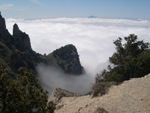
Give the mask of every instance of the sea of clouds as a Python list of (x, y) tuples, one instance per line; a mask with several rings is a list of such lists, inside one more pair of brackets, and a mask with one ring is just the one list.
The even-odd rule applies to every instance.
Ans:
[[(101, 70), (106, 68), (109, 63), (108, 59), (115, 51), (115, 47), (113, 41), (120, 37), (124, 37), (134, 33), (138, 36), (139, 40), (143, 40), (146, 42), (150, 42), (150, 20), (140, 20), (118, 19), (113, 19), (91, 18), (63, 18), (41, 19), (34, 20), (14, 19), (10, 18), (6, 20), (7, 28), (12, 34), (13, 23), (17, 23), (21, 31), (25, 32), (29, 35), (32, 47), (33, 50), (42, 54), (48, 54), (59, 48), (68, 44), (72, 44), (76, 46), (80, 59), (82, 65), (85, 69), (87, 75), (82, 75), (85, 76), (79, 79), (72, 77), (69, 80), (64, 77), (56, 77), (60, 75), (64, 76), (61, 71), (50, 68), (52, 67), (38, 66), (37, 68), (40, 76), (40, 80), (47, 81), (43, 83), (47, 85), (47, 86), (60, 87), (75, 91), (79, 93), (81, 91), (77, 91), (80, 86), (84, 94), (90, 87), (90, 85), (94, 83), (94, 78), (97, 73), (101, 72)], [(76, 86), (69, 86), (69, 84), (79, 84)], [(55, 82), (52, 85), (52, 81)], [(82, 83), (88, 83), (85, 85)], [(56, 75), (55, 77), (52, 75)]]

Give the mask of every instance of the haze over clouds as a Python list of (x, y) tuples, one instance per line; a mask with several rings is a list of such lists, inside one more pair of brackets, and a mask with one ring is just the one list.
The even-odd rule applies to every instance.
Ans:
[[(33, 50), (42, 54), (46, 53), (47, 54), (51, 53), (52, 51), (61, 47), (67, 44), (74, 44), (77, 48), (82, 66), (84, 67), (88, 75), (86, 76), (90, 76), (88, 80), (84, 80), (89, 82), (86, 83), (93, 83), (95, 75), (103, 69), (106, 68), (109, 63), (108, 60), (111, 55), (115, 52), (115, 47), (113, 43), (113, 40), (115, 40), (119, 37), (123, 37), (128, 36), (128, 35), (133, 33), (137, 35), (140, 40), (144, 40), (146, 42), (150, 42), (150, 21), (148, 20), (139, 20), (117, 19), (110, 19), (92, 18), (94, 19), (86, 18), (55, 18), (51, 19), (32, 20), (14, 19), (6, 19), (7, 27), (11, 34), (12, 30), (13, 23), (17, 23), (19, 27), (22, 31), (27, 33), (30, 37)], [(43, 79), (48, 75), (46, 71), (47, 70), (49, 70), (45, 67), (39, 69), (39, 73), (45, 72), (46, 73)], [(73, 79), (74, 83), (70, 82), (73, 84), (77, 82), (76, 78), (72, 78), (69, 80)], [(69, 82), (64, 85), (65, 84), (59, 84), (63, 86), (70, 84)], [(58, 75), (57, 71), (56, 73), (51, 76), (56, 75)], [(65, 78), (64, 78), (62, 83), (66, 81)], [(84, 78), (81, 77), (81, 83)], [(76, 92), (76, 88), (74, 88), (75, 90)], [(49, 72), (53, 73), (52, 71)]]
[(79, 76), (70, 75), (64, 74), (62, 70), (57, 68), (57, 69), (53, 67), (47, 66), (41, 64), (37, 66), (37, 70), (40, 76), (38, 78), (42, 84), (42, 85), (44, 88), (45, 89), (51, 93), (54, 89), (55, 88), (62, 87), (60, 88), (66, 89), (70, 91), (75, 92), (82, 95), (88, 93), (90, 90), (94, 81), (94, 79), (91, 75), (87, 73)]

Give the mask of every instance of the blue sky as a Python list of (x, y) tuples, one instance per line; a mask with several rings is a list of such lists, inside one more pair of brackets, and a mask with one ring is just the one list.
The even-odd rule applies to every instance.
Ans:
[(52, 18), (65, 17), (69, 17), (73, 18), (76, 17), (84, 18), (92, 15), (101, 18), (135, 18), (146, 19), (150, 19), (150, 0), (1, 0), (0, 3), (0, 10), (5, 18), (19, 18), (32, 19), (39, 18)]

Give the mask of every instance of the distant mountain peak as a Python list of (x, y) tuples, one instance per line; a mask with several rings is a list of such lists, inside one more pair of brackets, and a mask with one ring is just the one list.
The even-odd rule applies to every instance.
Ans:
[(98, 18), (95, 16), (90, 16), (87, 18)]

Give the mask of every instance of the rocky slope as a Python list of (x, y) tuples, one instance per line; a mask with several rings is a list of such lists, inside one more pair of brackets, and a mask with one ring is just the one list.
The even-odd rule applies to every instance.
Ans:
[(36, 74), (36, 68), (37, 64), (42, 63), (46, 65), (49, 65), (62, 68), (62, 71), (63, 69), (65, 73), (71, 74), (78, 75), (82, 74), (83, 70), (83, 68), (80, 63), (78, 53), (74, 45), (68, 45), (56, 50), (48, 55), (42, 55), (33, 51), (31, 45), (29, 36), (24, 32), (22, 32), (19, 28), (17, 24), (14, 24), (13, 29), (13, 35), (10, 34), (6, 28), (5, 21), (5, 19), (0, 15), (0, 61), (5, 62), (5, 63), (10, 69), (10, 74), (11, 72), (13, 77), (16, 74), (19, 67), (25, 67), (29, 70), (35, 74)]
[(70, 73), (74, 75), (81, 75), (79, 74), (83, 73), (84, 70), (80, 63), (79, 56), (77, 50), (75, 46), (71, 44), (69, 44), (54, 51), (45, 57), (46, 61), (52, 62), (50, 63), (53, 64), (57, 64), (57, 66), (61, 67), (64, 71), (65, 73), (70, 74)]
[(105, 109), (106, 110), (110, 113), (150, 113), (150, 74), (144, 77), (140, 78), (134, 78), (128, 81), (125, 81), (121, 84), (117, 86), (114, 86), (110, 87), (109, 92), (106, 94), (100, 97), (96, 97), (92, 98), (91, 95), (78, 97), (63, 97), (60, 101), (56, 108), (55, 113), (95, 113), (96, 109), (100, 107)]

